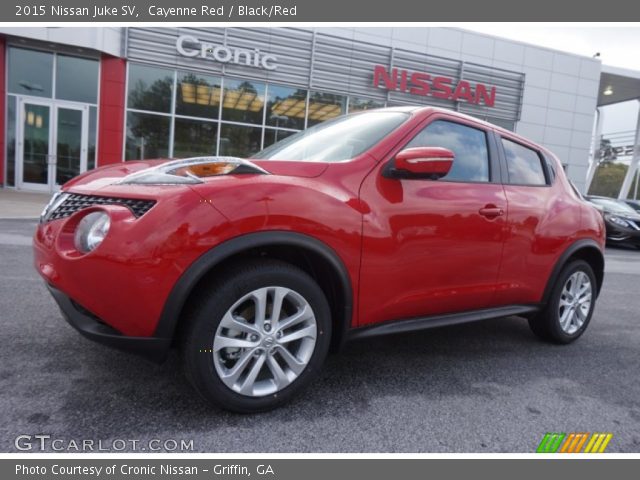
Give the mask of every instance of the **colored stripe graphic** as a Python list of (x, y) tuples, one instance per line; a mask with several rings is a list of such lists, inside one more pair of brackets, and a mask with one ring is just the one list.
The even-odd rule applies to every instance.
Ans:
[[(606, 449), (613, 436), (613, 433), (587, 433), (583, 432), (579, 433), (568, 433), (570, 434), (551, 432), (545, 434), (536, 451), (538, 453), (603, 453)], [(582, 449), (586, 442), (586, 448)]]
[(584, 453), (603, 453), (610, 441), (613, 435), (610, 433), (594, 433), (588, 443), (586, 449), (585, 447)]
[(560, 446), (566, 435), (567, 434), (561, 433), (546, 433), (537, 449), (536, 453), (555, 453)]

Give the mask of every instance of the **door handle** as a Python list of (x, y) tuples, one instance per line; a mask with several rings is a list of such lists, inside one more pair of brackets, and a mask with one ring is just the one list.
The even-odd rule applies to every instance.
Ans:
[(489, 204), (479, 210), (479, 214), (485, 217), (490, 218), (496, 218), (496, 217), (504, 215), (504, 211), (503, 209), (491, 204)]

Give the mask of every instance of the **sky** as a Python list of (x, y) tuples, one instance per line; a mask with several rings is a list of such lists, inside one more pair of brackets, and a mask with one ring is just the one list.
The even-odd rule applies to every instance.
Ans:
[[(640, 71), (640, 26), (609, 27), (599, 26), (559, 26), (523, 24), (477, 24), (463, 28), (510, 39), (586, 56), (592, 56), (600, 52), (599, 59), (606, 65)], [(633, 101), (609, 107), (605, 107), (603, 133), (626, 131), (635, 129), (638, 115), (638, 101)]]

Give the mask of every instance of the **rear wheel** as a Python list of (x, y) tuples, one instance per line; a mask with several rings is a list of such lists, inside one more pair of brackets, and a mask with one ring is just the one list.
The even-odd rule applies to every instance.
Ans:
[(587, 328), (594, 310), (597, 290), (597, 283), (592, 269), (588, 263), (582, 260), (577, 260), (568, 264), (561, 272), (554, 287), (547, 304), (541, 312), (529, 319), (529, 324), (533, 332), (542, 339), (556, 343), (565, 344), (572, 342), (582, 335)]
[(254, 263), (241, 265), (204, 289), (200, 303), (192, 312), (182, 346), (184, 363), (187, 376), (198, 392), (207, 400), (228, 410), (244, 413), (270, 410), (288, 401), (318, 374), (327, 354), (331, 335), (330, 309), (323, 292), (313, 279), (300, 269), (282, 262), (258, 260)]

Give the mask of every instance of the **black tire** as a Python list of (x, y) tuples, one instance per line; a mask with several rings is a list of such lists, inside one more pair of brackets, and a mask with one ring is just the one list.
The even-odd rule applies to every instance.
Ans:
[[(181, 336), (181, 352), (185, 373), (189, 381), (205, 400), (221, 408), (239, 413), (254, 413), (267, 411), (278, 407), (289, 401), (313, 380), (319, 374), (328, 352), (331, 336), (331, 317), (329, 305), (323, 292), (316, 282), (305, 272), (294, 266), (281, 261), (257, 258), (252, 261), (247, 261), (234, 265), (206, 284), (198, 292), (199, 296), (194, 307), (187, 313), (186, 325)], [(317, 328), (315, 346), (306, 367), (292, 383), (277, 392), (263, 396), (247, 396), (234, 391), (222, 381), (214, 365), (214, 355), (211, 351), (216, 333), (223, 316), (243, 296), (255, 290), (271, 286), (285, 287), (295, 291), (304, 298), (313, 311)]]
[[(537, 314), (528, 319), (529, 325), (534, 334), (543, 340), (558, 344), (567, 344), (573, 342), (583, 334), (590, 322), (594, 310), (597, 293), (597, 282), (591, 266), (586, 262), (582, 260), (575, 260), (566, 265), (562, 270), (556, 281), (546, 306)], [(560, 324), (560, 317), (559, 308), (562, 291), (567, 281), (572, 275), (579, 271), (587, 275), (591, 283), (592, 293), (592, 298), (589, 310), (583, 323), (578, 330), (570, 334), (564, 331)]]

